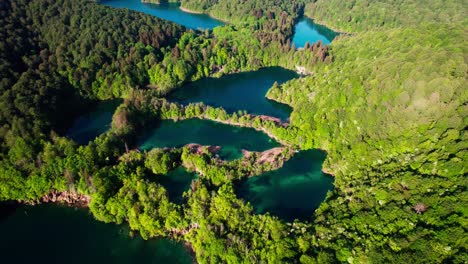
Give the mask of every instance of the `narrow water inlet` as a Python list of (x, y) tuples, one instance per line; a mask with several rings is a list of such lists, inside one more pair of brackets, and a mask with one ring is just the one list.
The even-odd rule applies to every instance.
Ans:
[(172, 120), (162, 120), (153, 128), (148, 128), (140, 137), (138, 143), (138, 148), (142, 150), (149, 150), (153, 148), (174, 147), (181, 147), (187, 144), (194, 143), (202, 145), (209, 145), (222, 146), (219, 154), (222, 159), (234, 159), (242, 157), (242, 149), (246, 149), (252, 151), (262, 151), (281, 145), (263, 133), (250, 128), (239, 127), (223, 124), (208, 120), (194, 119), (189, 119), (176, 122)]

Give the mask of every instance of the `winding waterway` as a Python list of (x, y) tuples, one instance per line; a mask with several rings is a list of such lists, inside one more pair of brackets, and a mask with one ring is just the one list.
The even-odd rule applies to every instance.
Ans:
[(251, 128), (242, 128), (219, 123), (208, 120), (193, 119), (189, 119), (176, 122), (171, 120), (163, 120), (158, 123), (156, 127), (147, 131), (141, 137), (139, 141), (139, 149), (148, 150), (153, 148), (172, 147), (179, 147), (191, 143), (197, 143), (203, 145), (217, 145), (222, 147), (219, 154), (222, 159), (234, 159), (242, 156), (242, 149), (253, 151), (263, 151), (280, 145), (277, 142), (266, 135)]
[[(0, 252), (3, 263), (182, 263), (192, 263), (193, 259), (183, 244), (167, 239), (156, 239), (145, 241), (138, 236), (130, 237), (128, 227), (124, 225), (106, 224), (95, 220), (86, 209), (78, 209), (53, 205), (40, 205), (35, 207), (23, 206), (9, 211), (0, 218)], [(318, 151), (304, 151), (296, 155), (280, 169), (247, 179), (239, 183), (237, 195), (253, 204), (257, 213), (271, 213), (289, 222), (295, 219), (308, 220), (325, 197), (327, 192), (333, 188), (332, 178), (323, 174), (320, 169), (326, 154)], [(169, 99), (182, 103), (201, 102), (210, 105), (222, 107), (231, 112), (246, 110), (251, 113), (287, 119), (292, 111), (289, 107), (266, 99), (265, 94), (275, 82), (282, 83), (297, 77), (296, 73), (277, 67), (251, 72), (235, 74), (216, 79), (209, 78), (188, 84), (171, 94)], [(220, 157), (226, 159), (234, 159), (242, 156), (241, 150), (263, 151), (280, 145), (266, 135), (251, 128), (240, 128), (205, 120), (191, 119), (178, 122), (163, 120), (140, 136), (139, 149), (146, 150), (156, 147), (179, 147), (189, 143), (221, 146)], [(99, 3), (116, 8), (127, 8), (174, 22), (193, 29), (211, 29), (224, 23), (203, 14), (195, 14), (184, 12), (176, 4), (145, 4), (138, 0), (106, 0)], [(120, 101), (109, 101), (100, 103), (93, 109), (79, 118), (65, 135), (84, 145), (109, 129), (112, 120), (112, 116)], [(325, 44), (329, 44), (337, 34), (333, 31), (315, 24), (309, 19), (303, 19), (296, 25), (293, 43), (298, 47), (303, 47), (307, 41), (312, 44), (320, 40)], [(181, 204), (184, 200), (182, 196), (183, 192), (189, 189), (191, 183), (198, 176), (180, 167), (165, 175), (159, 175), (158, 181), (165, 186), (172, 201)]]
[(137, 236), (130, 238), (128, 226), (112, 224), (106, 224), (95, 220), (86, 209), (77, 209), (53, 205), (40, 205), (35, 207), (23, 206), (18, 208), (11, 214), (0, 219), (0, 253), (3, 263), (94, 263), (98, 264), (107, 263), (173, 263), (186, 264), (193, 263), (192, 257), (186, 250), (183, 244), (167, 239), (155, 239), (146, 241)]
[(177, 23), (191, 29), (211, 29), (217, 26), (223, 25), (224, 23), (209, 16), (205, 14), (197, 14), (185, 12), (180, 9), (178, 4), (168, 3), (155, 4), (147, 3), (142, 3), (141, 0), (103, 0), (105, 1), (100, 1), (100, 3), (110, 7), (119, 8), (126, 8), (135, 11), (141, 12)]

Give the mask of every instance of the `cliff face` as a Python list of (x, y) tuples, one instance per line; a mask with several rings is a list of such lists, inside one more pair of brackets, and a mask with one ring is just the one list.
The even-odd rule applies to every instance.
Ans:
[(80, 194), (74, 192), (66, 191), (62, 191), (64, 192), (54, 190), (48, 194), (45, 195), (38, 200), (37, 201), (33, 201), (25, 202), (27, 204), (34, 205), (42, 203), (57, 203), (75, 207), (88, 207), (88, 206), (90, 202), (90, 197), (86, 195)]

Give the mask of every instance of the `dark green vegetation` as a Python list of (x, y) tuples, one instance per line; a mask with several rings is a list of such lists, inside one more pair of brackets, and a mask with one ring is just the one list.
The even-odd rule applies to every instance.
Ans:
[(86, 210), (46, 205), (32, 206), (22, 206), (6, 218), (0, 220), (0, 252), (4, 263), (125, 263), (131, 263), (135, 262), (142, 263), (192, 263), (192, 258), (186, 251), (182, 243), (178, 243), (167, 239), (157, 239), (146, 241), (137, 235), (133, 237), (128, 236), (130, 231), (126, 226), (109, 225), (95, 221)]
[[(97, 139), (94, 143), (79, 149), (67, 140), (57, 137), (55, 131), (63, 131), (83, 107), (81, 98), (104, 99), (127, 95), (138, 88), (149, 94), (163, 95), (183, 82), (213, 75), (219, 75), (240, 70), (250, 70), (279, 63), (280, 58), (294, 52), (281, 53), (282, 48), (274, 43), (267, 48), (261, 49), (260, 41), (230, 27), (199, 35), (192, 32), (184, 32), (181, 27), (149, 16), (125, 10), (110, 9), (100, 5), (81, 1), (55, 1), (43, 0), (29, 1), (15, 0), (1, 2), (1, 30), (2, 42), (0, 48), (1, 85), (0, 142), (1, 154), (0, 165), (2, 182), (6, 181), (9, 187), (2, 186), (1, 198), (28, 199), (39, 197), (55, 186), (59, 189), (66, 188), (67, 184), (80, 179), (84, 182), (96, 169), (105, 164), (112, 164), (124, 149), (125, 142), (113, 134)], [(312, 64), (325, 58), (325, 50), (297, 52), (291, 59), (280, 61), (292, 68), (296, 60)], [(70, 158), (74, 155), (85, 162), (57, 162), (57, 158)], [(61, 176), (65, 167), (72, 172), (67, 180)]]
[(257, 71), (234, 74), (220, 78), (215, 78), (203, 79), (196, 82), (190, 83), (176, 90), (168, 96), (168, 100), (175, 101), (183, 104), (201, 102), (212, 106), (225, 108), (229, 112), (236, 112), (240, 110), (245, 110), (253, 114), (258, 114), (276, 117), (286, 120), (289, 116), (291, 111), (289, 107), (267, 99), (265, 96), (267, 92), (275, 83), (280, 84), (298, 76), (295, 72), (276, 67), (262, 69)]
[(174, 147), (181, 147), (187, 144), (194, 143), (205, 145), (210, 145), (221, 146), (220, 156), (224, 159), (228, 159), (239, 158), (242, 154), (242, 149), (253, 151), (263, 151), (278, 146), (278, 143), (262, 133), (249, 128), (238, 128), (206, 120), (191, 119), (177, 122), (170, 120), (164, 120), (157, 124), (155, 128), (144, 133), (139, 141), (139, 148), (143, 150), (149, 150), (153, 148)]
[(268, 212), (281, 218), (291, 222), (295, 219), (309, 220), (313, 214), (315, 209), (320, 205), (328, 191), (333, 187), (333, 178), (324, 174), (321, 171), (322, 164), (325, 158), (325, 154), (316, 150), (309, 150), (297, 154), (290, 160), (286, 162), (282, 168), (243, 180), (237, 194), (242, 198), (250, 202), (254, 207), (256, 212), (261, 214)]
[[(373, 1), (364, 7), (356, 1), (345, 1), (354, 6), (349, 13), (342, 5), (326, 5), (320, 0), (316, 4), (316, 19), (338, 29), (352, 29), (355, 35), (344, 35), (327, 47), (317, 44), (299, 51), (288, 46), (294, 23), (300, 16), (302, 3), (294, 1), (239, 1), (206, 2), (205, 12), (226, 11), (230, 2), (236, 11), (227, 15), (234, 23), (205, 32), (187, 31), (180, 26), (128, 10), (118, 10), (79, 0), (9, 0), (0, 2), (0, 200), (35, 201), (53, 190), (84, 194), (91, 198), (90, 210), (99, 221), (120, 223), (126, 222), (144, 238), (167, 236), (191, 243), (199, 263), (329, 263), (340, 262), (365, 263), (467, 263), (466, 217), (467, 107), (466, 20), (458, 14), (466, 13), (466, 9), (451, 1), (435, 10), (436, 19), (423, 15), (430, 6), (424, 1), (396, 1), (381, 9)], [(195, 152), (189, 148), (155, 149), (145, 152), (135, 150), (139, 133), (163, 119), (183, 120), (192, 118), (205, 119), (263, 130), (287, 147), (283, 158), (289, 158), (293, 149), (320, 148), (328, 152), (323, 168), (335, 177), (335, 187), (316, 211), (301, 221), (287, 222), (271, 214), (256, 214), (254, 206), (237, 197), (234, 183), (253, 175), (259, 175), (279, 167), (272, 163), (259, 164), (254, 157), (227, 161), (219, 160), (205, 148)], [(274, 86), (267, 96), (293, 106), (290, 126), (257, 117), (243, 111), (233, 113), (203, 104), (178, 105), (161, 98), (186, 83), (204, 78), (255, 70), (269, 66), (278, 66), (295, 70), (296, 66), (303, 66), (311, 75)], [(94, 100), (122, 97), (125, 102), (114, 113), (111, 130), (83, 146), (59, 135)], [(161, 176), (168, 176), (181, 166), (200, 175), (186, 190), (181, 202), (177, 202)], [(401, 21), (405, 14), (414, 14), (414, 21), (382, 24), (363, 15), (367, 10), (389, 10), (377, 21)], [(333, 8), (349, 16), (351, 20), (342, 20)], [(245, 15), (248, 19), (246, 24), (234, 20)], [(331, 15), (328, 21), (320, 18), (320, 12)], [(453, 14), (450, 19), (442, 19), (444, 14)], [(408, 11), (392, 12), (400, 7)], [(407, 9), (405, 2), (415, 4)]]

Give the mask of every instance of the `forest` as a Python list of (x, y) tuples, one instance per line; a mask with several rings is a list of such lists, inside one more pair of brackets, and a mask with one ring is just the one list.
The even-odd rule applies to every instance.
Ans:
[(256, 33), (254, 34), (261, 40), (263, 45), (272, 41), (277, 41), (283, 44), (287, 44), (290, 37), (292, 37), (294, 25), (302, 14), (305, 4), (305, 0), (296, 0), (290, 1), (276, 0), (272, 1), (264, 0), (250, 0), (244, 1), (236, 0), (222, 1), (204, 0), (200, 1), (196, 0), (180, 0), (182, 7), (192, 10), (210, 14), (212, 16), (228, 22), (248, 28)]
[[(181, 0), (182, 7), (206, 13), (231, 23), (210, 31), (196, 31), (141, 13), (107, 7), (85, 0), (7, 0), (0, 3), (0, 201), (36, 202), (55, 189), (91, 196), (90, 210), (98, 221), (127, 224), (144, 238), (169, 237), (190, 243), (198, 263), (464, 263), (468, 261), (466, 227), (467, 204), (468, 108), (466, 46), (466, 7), (459, 1), (381, 1), (305, 1), (259, 0), (233, 1)], [(334, 177), (334, 188), (309, 220), (288, 222), (270, 214), (256, 214), (251, 204), (236, 196), (236, 181), (274, 169), (282, 164), (259, 164), (254, 157), (223, 162), (205, 147), (201, 154), (186, 147), (139, 151), (135, 149), (137, 135), (157, 120), (182, 120), (191, 118), (206, 119), (262, 131), (284, 145), (283, 157), (286, 161), (295, 151), (317, 148), (328, 152), (322, 169)], [(233, 113), (201, 103), (184, 105), (166, 101), (166, 95), (186, 82), (272, 66), (294, 69), (300, 64), (313, 74), (272, 86), (267, 95), (270, 99), (290, 105), (293, 109), (288, 126), (241, 111)], [(80, 145), (63, 135), (74, 119), (97, 101), (121, 97), (123, 101), (114, 113), (110, 130), (85, 145)], [(290, 44), (294, 26), (303, 13), (336, 30), (348, 32), (328, 46), (315, 44), (299, 50)], [(201, 175), (184, 194), (182, 204), (173, 203), (159, 178), (180, 166)]]
[(307, 4), (305, 8), (305, 14), (321, 23), (329, 26), (336, 30), (350, 33), (368, 31), (377, 28), (387, 28), (404, 27), (430, 23), (453, 24), (462, 24), (466, 26), (466, 1), (450, 0), (443, 1), (433, 0), (356, 0), (347, 1), (333, 0), (314, 0)]

